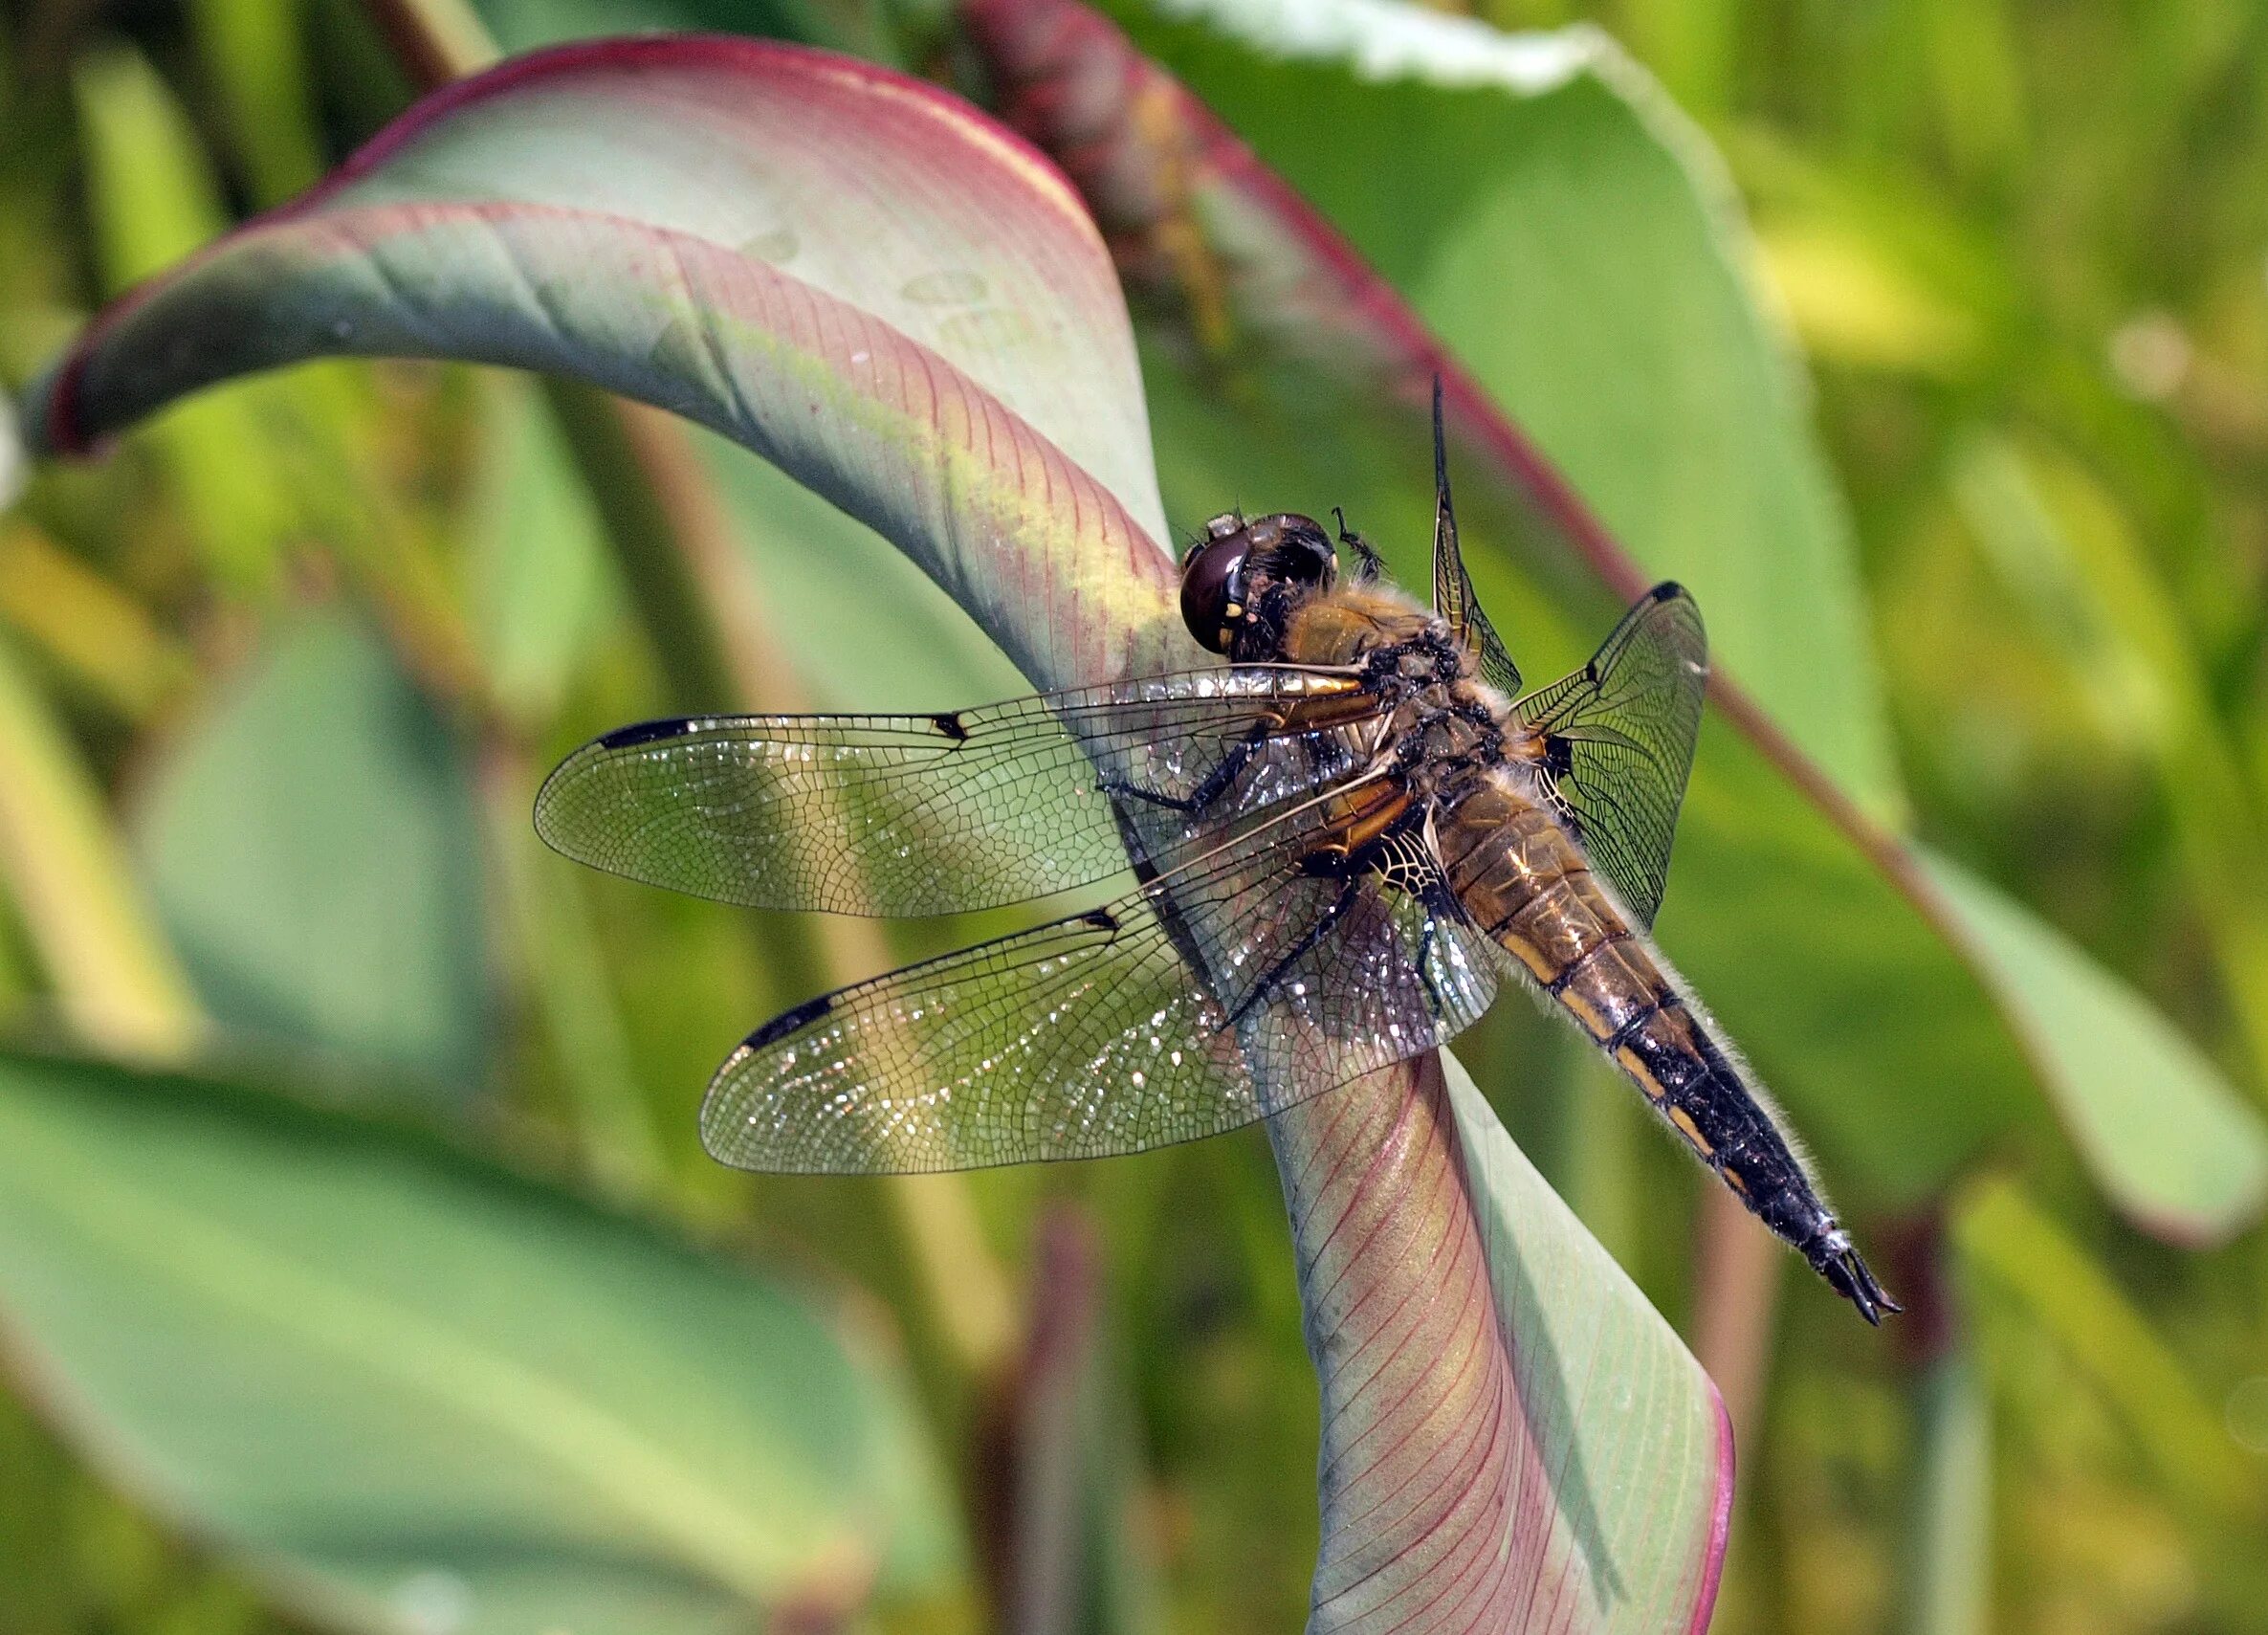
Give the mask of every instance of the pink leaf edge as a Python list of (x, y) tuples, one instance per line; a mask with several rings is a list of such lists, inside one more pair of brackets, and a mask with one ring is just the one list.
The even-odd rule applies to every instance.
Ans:
[(1709, 1534), (1705, 1547), (1704, 1569), (1687, 1635), (1705, 1635), (1712, 1619), (1721, 1585), (1722, 1573), (1729, 1543), (1736, 1483), (1737, 1462), (1733, 1426), (1722, 1396), (1712, 1380), (1707, 1386), (1717, 1427), (1717, 1468)]
[(935, 84), (870, 63), (798, 44), (735, 35), (687, 33), (579, 40), (531, 51), (430, 93), (391, 121), (325, 177), (299, 196), (251, 218), (172, 268), (148, 278), (103, 307), (49, 374), (43, 409), (26, 428), (33, 453), (85, 456), (97, 453), (109, 430), (92, 431), (83, 424), (78, 402), (85, 369), (107, 337), (154, 295), (189, 276), (250, 232), (297, 221), (320, 210), (341, 191), (367, 178), (448, 117), (532, 82), (557, 83), (585, 73), (616, 73), (693, 67), (822, 79), (926, 109), (994, 149), (1084, 234), (1100, 240), (1083, 200), (1057, 165), (1031, 143)]

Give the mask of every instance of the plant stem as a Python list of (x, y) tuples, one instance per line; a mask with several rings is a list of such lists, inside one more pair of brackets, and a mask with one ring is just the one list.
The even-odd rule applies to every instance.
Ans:
[(494, 739), (481, 753), (478, 782), (503, 908), (525, 964), (525, 975), (561, 1078), (573, 1101), (586, 1169), (600, 1187), (618, 1199), (652, 1198), (664, 1188), (669, 1165), (632, 1070), (630, 1049), (595, 941), (585, 901), (571, 880), (562, 891), (555, 874), (546, 881), (538, 877), (540, 848), (528, 823), (526, 792), (534, 781), (534, 767), (523, 749)]
[(1724, 1185), (1706, 1183), (1699, 1203), (1692, 1330), (1694, 1355), (1717, 1385), (1741, 1447), (1762, 1444), (1762, 1408), (1787, 1254), (1780, 1245)]

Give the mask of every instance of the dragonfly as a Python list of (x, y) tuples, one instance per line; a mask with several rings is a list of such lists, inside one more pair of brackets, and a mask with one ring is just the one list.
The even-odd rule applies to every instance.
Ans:
[(561, 763), (539, 793), (534, 821), (553, 849), (595, 868), (731, 904), (898, 918), (965, 913), (1033, 900), (1133, 872), (1135, 889), (1110, 903), (820, 995), (750, 1032), (714, 1075), (700, 1114), (705, 1148), (729, 1166), (794, 1174), (918, 1172), (1133, 1153), (1238, 1128), (1447, 1041), (1486, 1011), (1507, 980), (1530, 987), (1618, 1066), (1696, 1156), (1872, 1324), (1900, 1308), (1866, 1266), (1743, 1059), (1651, 939), (1702, 716), (1708, 652), (1695, 601), (1673, 582), (1642, 596), (1581, 670), (1530, 693), (1477, 599), (1460, 550), (1436, 389), (1432, 607), (1387, 582), (1377, 553), (1339, 519), (1336, 540), (1301, 514), (1215, 518), (1182, 560), (1179, 608), (1191, 638), (1224, 663), (930, 715), (706, 716), (636, 723), (597, 739)]

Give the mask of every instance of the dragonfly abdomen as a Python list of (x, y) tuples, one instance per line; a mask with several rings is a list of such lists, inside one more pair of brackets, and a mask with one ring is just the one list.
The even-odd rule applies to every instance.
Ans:
[(1643, 949), (1662, 989), (1662, 997), (1634, 1012), (1601, 1044), (1690, 1146), (1766, 1226), (1795, 1248), (1872, 1322), (1883, 1310), (1897, 1310), (1855, 1253), (1849, 1237), (1778, 1127), (1768, 1097), (1715, 1032), (1711, 1022), (1684, 999), (1658, 957)]
[(1685, 992), (1665, 960), (1594, 877), (1579, 846), (1548, 813), (1498, 780), (1458, 807), (1442, 827), (1442, 849), (1460, 899), (1480, 926), (1523, 965), (1537, 984), (1635, 1083), (1687, 1144), (1774, 1233), (1786, 1240), (1871, 1320), (1890, 1306), (1775, 1122), (1768, 1098)]

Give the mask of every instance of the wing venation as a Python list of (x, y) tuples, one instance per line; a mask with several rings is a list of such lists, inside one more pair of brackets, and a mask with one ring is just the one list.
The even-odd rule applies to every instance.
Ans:
[(1297, 837), (1274, 831), (1230, 846), (1109, 906), (849, 986), (760, 1029), (718, 1071), (700, 1121), (707, 1150), (726, 1164), (769, 1171), (838, 1173), (911, 1172), (1108, 1156), (1209, 1136), (1274, 1114), (1296, 1087), (1309, 1094), (1438, 1045), (1486, 1010), (1500, 975), (1495, 947), (1464, 918), (1418, 845), (1404, 843), (1388, 867), (1347, 881), (1302, 871)]
[(1589, 857), (1643, 928), (1651, 925), (1663, 895), (1677, 817), (1692, 763), (1707, 674), (1707, 637), (1696, 604), (1682, 586), (1664, 582), (1633, 607), (1585, 667), (1520, 700), (1515, 712), (1543, 743), (1542, 779), (1560, 814), (1574, 828)]
[(1433, 564), (1435, 611), (1449, 625), (1455, 636), (1475, 653), (1481, 678), (1508, 698), (1516, 696), (1521, 687), (1521, 673), (1480, 604), (1464, 563), (1449, 488), (1442, 409), (1442, 383), (1437, 375), (1434, 385), (1433, 424), (1437, 506)]
[(1184, 673), (936, 715), (715, 717), (643, 723), (601, 738), (561, 762), (538, 796), (535, 824), (545, 841), (571, 858), (633, 879), (744, 906), (902, 917), (967, 912), (1048, 895), (1105, 878), (1129, 867), (1130, 851), (1156, 872), (1355, 768), (1362, 740), (1347, 726), (1349, 679), (1288, 667), (1254, 666)]

